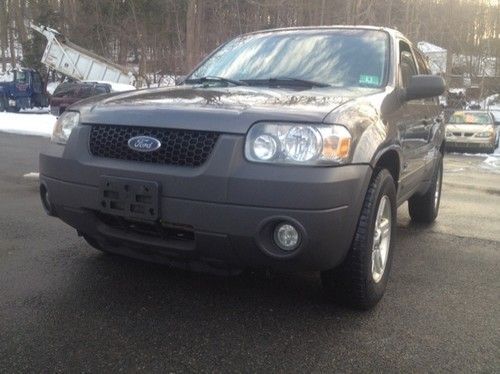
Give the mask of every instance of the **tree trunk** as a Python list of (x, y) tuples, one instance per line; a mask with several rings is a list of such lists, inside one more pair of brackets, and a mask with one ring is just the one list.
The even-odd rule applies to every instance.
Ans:
[(188, 70), (192, 69), (198, 61), (200, 56), (200, 26), (201, 21), (202, 5), (203, 1), (195, 0), (189, 0), (186, 18), (186, 38), (187, 60), (186, 62)]
[(6, 51), (8, 47), (8, 28), (7, 13), (6, 4), (7, 0), (0, 0), (0, 45), (1, 61), (2, 71), (5, 72), (6, 70)]
[(7, 22), (8, 40), (10, 56), (10, 62), (12, 67), (15, 69), (16, 65), (15, 36), (13, 31), (12, 10), (12, 0), (8, 1), (7, 2), (7, 16), (8, 14)]

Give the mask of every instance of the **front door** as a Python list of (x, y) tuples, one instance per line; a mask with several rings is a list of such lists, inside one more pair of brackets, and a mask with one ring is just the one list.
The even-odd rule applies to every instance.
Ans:
[[(402, 151), (402, 168), (400, 178), (400, 188), (398, 192), (400, 199), (405, 199), (412, 195), (420, 184), (424, 176), (426, 163), (425, 156), (428, 151), (429, 139), (432, 123), (426, 102), (423, 100), (409, 100), (402, 104), (401, 112), (401, 117), (398, 122), (398, 126), (400, 134)], [(400, 88), (405, 89), (408, 85), (412, 76), (419, 74), (416, 65), (414, 57), (408, 44), (404, 41), (400, 41), (400, 51), (399, 55), (400, 75), (399, 80)]]

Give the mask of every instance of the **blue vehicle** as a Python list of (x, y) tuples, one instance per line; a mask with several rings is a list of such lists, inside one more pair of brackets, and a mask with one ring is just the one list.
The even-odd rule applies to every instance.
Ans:
[(0, 83), (0, 111), (6, 110), (16, 112), (22, 109), (37, 107), (47, 107), (49, 103), (49, 97), (46, 91), (45, 85), (39, 72), (34, 69), (15, 69), (8, 73)]

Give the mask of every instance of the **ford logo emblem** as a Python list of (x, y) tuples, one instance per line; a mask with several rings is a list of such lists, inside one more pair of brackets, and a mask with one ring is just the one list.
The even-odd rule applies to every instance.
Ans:
[(161, 142), (157, 139), (149, 136), (137, 136), (129, 139), (128, 142), (128, 147), (133, 150), (141, 152), (150, 152), (158, 150), (161, 146)]

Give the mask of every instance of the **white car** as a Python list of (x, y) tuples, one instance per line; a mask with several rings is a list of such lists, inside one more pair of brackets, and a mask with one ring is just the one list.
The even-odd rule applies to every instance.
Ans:
[(497, 147), (499, 142), (499, 137), (498, 126), (496, 126), (492, 113), (485, 111), (457, 111), (451, 116), (446, 125), (446, 150), (466, 150), (483, 151), (487, 153), (493, 153)]

